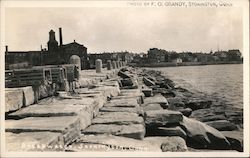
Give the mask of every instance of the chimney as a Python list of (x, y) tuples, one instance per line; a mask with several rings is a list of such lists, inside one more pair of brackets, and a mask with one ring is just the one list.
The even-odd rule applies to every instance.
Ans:
[(6, 44), (5, 49), (6, 47), (6, 53), (8, 53), (8, 46)]
[(61, 47), (63, 43), (62, 38), (62, 28), (59, 28), (59, 41)]

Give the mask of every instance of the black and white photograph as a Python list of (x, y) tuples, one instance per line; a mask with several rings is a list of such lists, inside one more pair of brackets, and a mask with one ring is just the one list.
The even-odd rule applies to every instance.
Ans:
[(0, 84), (1, 94), (1, 157), (114, 157), (157, 157), (249, 157), (249, 31), (249, 0), (244, 0), (133, 0), (109, 1), (101, 0), (91, 1), (79, 0), (75, 1), (59, 0), (46, 1), (30, 0), (4, 0), (0, 2), (1, 11), (1, 80)]

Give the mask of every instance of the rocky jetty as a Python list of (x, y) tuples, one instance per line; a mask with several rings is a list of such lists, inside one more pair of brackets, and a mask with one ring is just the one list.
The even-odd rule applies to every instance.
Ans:
[[(8, 94), (9, 99), (8, 104), (10, 109), (15, 107), (15, 111), (7, 111), (5, 124), (6, 132), (6, 146), (8, 151), (71, 151), (75, 152), (84, 151), (129, 151), (180, 152), (198, 150), (226, 150), (243, 151), (242, 126), (242, 111), (228, 108), (224, 110), (220, 105), (214, 105), (213, 101), (197, 95), (181, 87), (177, 87), (173, 81), (161, 75), (160, 71), (149, 70), (145, 69), (128, 67), (121, 67), (123, 68), (97, 74), (84, 71), (85, 75), (79, 81), (79, 89), (76, 89), (74, 94), (70, 94), (60, 93), (60, 95), (44, 99), (35, 104), (19, 108), (23, 102), (17, 99), (13, 101)], [(7, 93), (24, 93), (19, 89), (15, 92), (8, 90)], [(40, 144), (45, 144), (44, 148), (36, 148)], [(30, 104), (29, 99), (25, 103)]]

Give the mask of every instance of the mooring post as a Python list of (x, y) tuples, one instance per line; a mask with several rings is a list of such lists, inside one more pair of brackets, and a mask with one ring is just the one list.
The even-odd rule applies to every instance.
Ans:
[(102, 71), (102, 60), (101, 59), (97, 59), (95, 63), (96, 73), (101, 73)]
[(111, 60), (108, 60), (107, 63), (107, 70), (112, 70), (112, 67)]
[(115, 61), (112, 61), (112, 65), (113, 69), (117, 69), (117, 66)]

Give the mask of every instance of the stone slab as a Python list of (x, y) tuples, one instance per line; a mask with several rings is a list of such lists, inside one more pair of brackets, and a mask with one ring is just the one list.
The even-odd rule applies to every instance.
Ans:
[(147, 127), (154, 126), (164, 126), (168, 124), (178, 124), (183, 120), (183, 116), (180, 112), (167, 110), (152, 110), (150, 111), (146, 111), (145, 114), (145, 123)]
[(5, 135), (5, 146), (7, 151), (16, 151), (14, 152), (20, 151), (24, 152), (25, 151), (63, 151), (64, 149), (64, 143), (63, 136), (61, 133), (47, 132), (28, 132), (16, 134), (17, 133), (6, 132)]
[(144, 140), (152, 143), (157, 143), (161, 148), (163, 152), (183, 152), (188, 151), (188, 148), (187, 148), (185, 140), (180, 137), (145, 137)]
[(138, 107), (139, 105), (136, 99), (134, 98), (130, 98), (128, 99), (121, 99), (117, 100), (119, 99), (112, 100), (108, 102), (103, 106), (107, 106), (120, 107)]
[(142, 107), (143, 110), (145, 111), (158, 110), (163, 110), (163, 109), (160, 104), (156, 103), (151, 103), (153, 104), (147, 104), (147, 105)]
[(120, 92), (120, 91), (119, 87), (110, 86), (98, 85), (98, 86), (90, 90), (98, 91), (102, 92), (105, 97), (111, 97), (118, 96)]
[(161, 152), (161, 148), (159, 146), (156, 142), (152, 142), (140, 140), (129, 138), (116, 136), (110, 135), (84, 135), (74, 143), (72, 144), (71, 148), (75, 151), (97, 151), (108, 152), (112, 151), (127, 152), (150, 152), (148, 151), (155, 152)]
[(76, 116), (65, 116), (61, 117), (31, 117), (19, 120), (5, 120), (5, 131), (8, 132), (18, 133), (31, 132), (51, 132), (62, 133), (63, 135), (64, 140), (65, 144), (67, 144), (79, 137), (80, 133), (80, 119)]
[(145, 135), (145, 128), (144, 126), (140, 124), (124, 125), (105, 124), (95, 124), (90, 126), (85, 130), (81, 133), (86, 134), (110, 134), (118, 136), (122, 136), (132, 138), (139, 139), (143, 139), (143, 138)]
[(122, 125), (139, 124), (144, 124), (144, 122), (143, 118), (138, 116), (139, 115), (135, 113), (121, 112), (105, 112), (107, 113), (103, 113), (92, 120), (92, 124), (111, 124)]
[(24, 106), (28, 106), (34, 103), (35, 101), (35, 96), (32, 86), (26, 86), (28, 87), (13, 88), (8, 88), (4, 89), (8, 91), (9, 89), (10, 91), (13, 90), (15, 91), (16, 89), (17, 91), (20, 90), (23, 92), (23, 98), (24, 96), (23, 100), (23, 104)]
[(158, 94), (156, 95), (151, 97), (147, 97), (144, 99), (144, 103), (143, 106), (146, 106), (148, 104), (157, 103), (163, 105), (168, 105), (168, 102), (166, 98), (160, 94)]
[(5, 112), (15, 111), (16, 110), (20, 109), (23, 105), (23, 91), (18, 89), (16, 90), (11, 90), (9, 87), (8, 90), (5, 90)]
[(123, 96), (140, 96), (142, 92), (141, 91), (140, 89), (122, 89), (120, 95)]
[(152, 128), (150, 129), (151, 128), (147, 129), (149, 128), (146, 129), (147, 135), (154, 136), (178, 136), (186, 140), (187, 135), (186, 135), (185, 131), (178, 126), (174, 127), (157, 127), (153, 129)]
[(229, 149), (230, 145), (229, 141), (228, 141), (224, 135), (217, 130), (207, 125), (206, 124), (193, 119), (188, 118), (184, 116), (183, 119), (184, 120), (180, 123), (180, 127), (186, 132), (187, 136), (187, 143), (189, 147), (197, 148), (202, 149)]
[(217, 121), (213, 121), (205, 122), (206, 124), (220, 131), (230, 131), (238, 129), (236, 128), (238, 127), (234, 124), (226, 120), (215, 120)]
[(44, 105), (40, 105), (36, 104), (31, 106), (23, 108), (15, 112), (8, 115), (8, 118), (19, 119), (29, 117), (50, 117), (69, 116), (78, 116), (80, 120), (81, 126), (80, 126), (82, 130), (84, 129), (91, 124), (91, 121), (94, 116), (94, 107), (91, 105), (72, 105), (60, 104)]
[(104, 108), (103, 106), (100, 110), (100, 112), (127, 112), (132, 113), (143, 114), (143, 111), (141, 107), (118, 107), (112, 106), (114, 107), (110, 106), (111, 107), (106, 106)]

